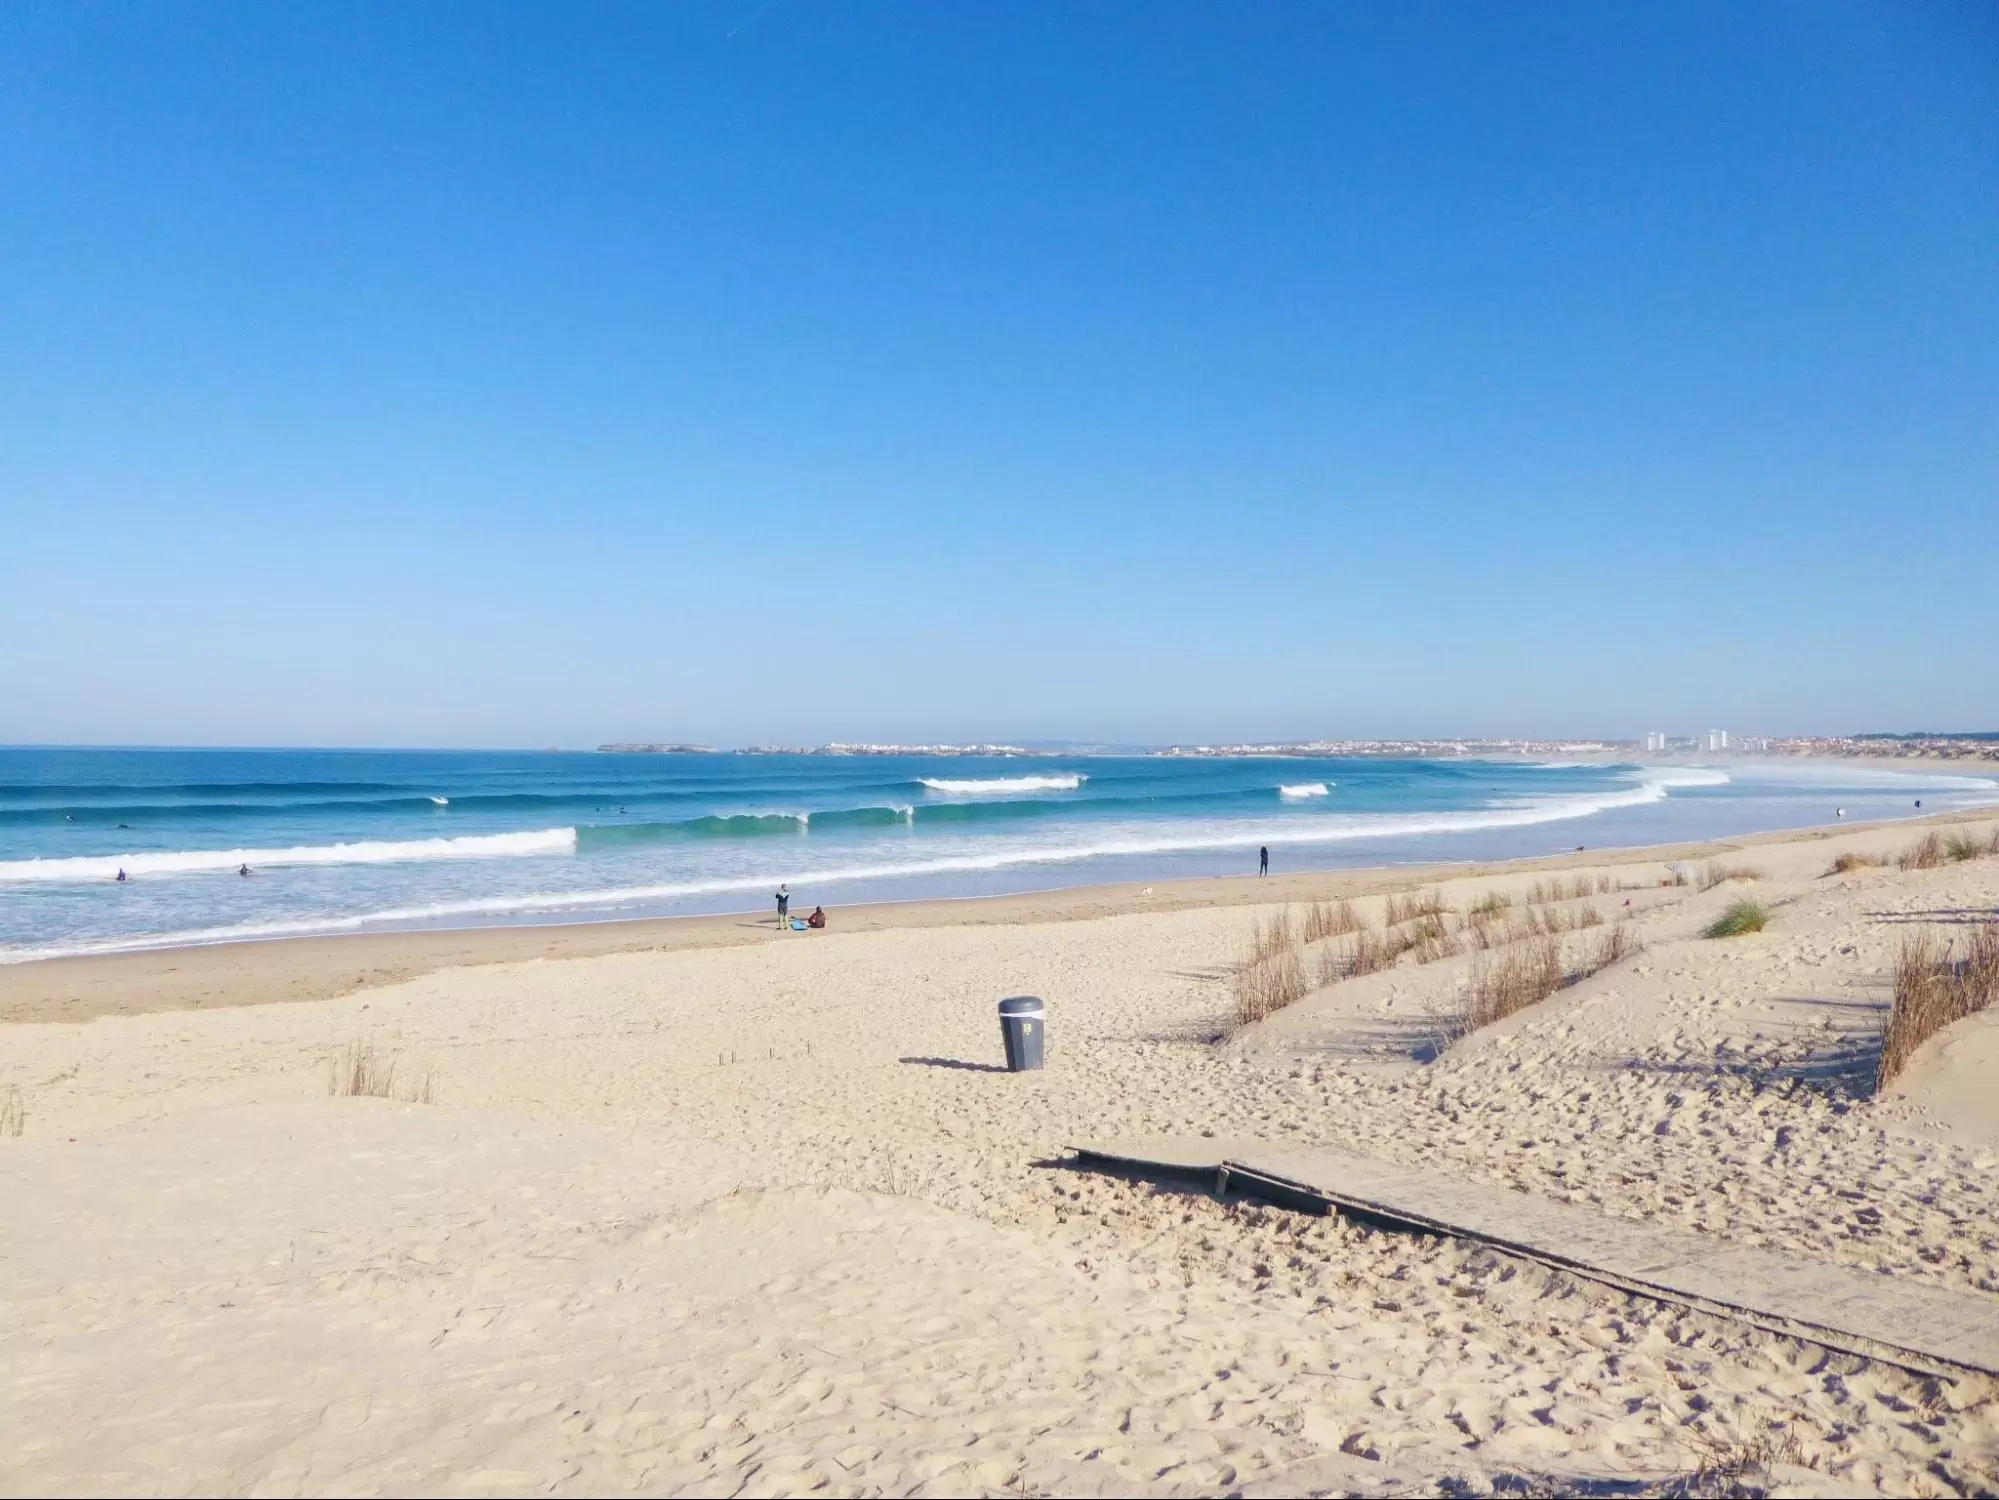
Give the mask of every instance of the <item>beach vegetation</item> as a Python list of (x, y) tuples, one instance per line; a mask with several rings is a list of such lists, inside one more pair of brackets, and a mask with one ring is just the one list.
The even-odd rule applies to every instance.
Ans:
[(1559, 941), (1549, 935), (1475, 957), (1465, 992), (1460, 1020), (1465, 1033), (1493, 1024), (1549, 997), (1560, 987), (1564, 979)]
[(1308, 990), (1301, 951), (1294, 947), (1269, 953), (1246, 964), (1236, 971), (1233, 984), (1235, 1020), (1238, 1027), (1254, 1024), (1301, 998)]
[(1587, 954), (1581, 966), (1571, 974), (1571, 982), (1590, 976), (1638, 952), (1641, 947), (1624, 926), (1612, 926), (1599, 936)]
[(1297, 946), (1297, 940), (1291, 923), (1289, 908), (1285, 908), (1266, 921), (1259, 919), (1253, 927), (1250, 952), (1245, 964), (1256, 963)]
[(1943, 855), (1946, 861), (1956, 863), (1983, 857), (1989, 852), (1989, 847), (1968, 830), (1955, 830), (1945, 837), (1943, 843)]
[(1847, 852), (1839, 855), (1834, 859), (1828, 873), (1835, 875), (1851, 873), (1858, 870), (1880, 866), (1887, 862), (1880, 857), (1856, 852)]
[(1267, 919), (1258, 919), (1252, 928), (1247, 954), (1234, 970), (1231, 983), (1236, 1026), (1248, 1026), (1295, 1002), (1308, 992), (1303, 954), (1287, 907)]
[(1410, 950), (1418, 964), (1425, 964), (1456, 955), (1461, 948), (1441, 918), (1425, 917), (1412, 927), (1410, 935), (1413, 939)]
[(1942, 840), (1937, 832), (1932, 831), (1903, 851), (1896, 861), (1899, 868), (1905, 871), (1934, 869), (1944, 863), (1944, 850)]
[(1710, 862), (1701, 869), (1699, 880), (1699, 890), (1706, 891), (1731, 882), (1755, 882), (1765, 878), (1763, 870), (1750, 866), (1729, 866)]
[(1456, 1035), (1465, 1035), (1543, 1001), (1563, 987), (1587, 978), (1641, 951), (1641, 946), (1623, 926), (1613, 925), (1601, 932), (1577, 965), (1565, 969), (1560, 939), (1551, 931), (1478, 954), (1449, 1029)]
[(1355, 942), (1346, 957), (1346, 973), (1350, 978), (1381, 971), (1392, 966), (1400, 951), (1391, 952), (1387, 943), (1370, 930), (1364, 929), (1355, 935)]
[(1312, 943), (1358, 931), (1363, 925), (1350, 900), (1342, 900), (1336, 903), (1314, 902), (1307, 910), (1303, 926), (1304, 942)]
[(1719, 916), (1704, 929), (1703, 936), (1712, 939), (1726, 938), (1763, 931), (1769, 920), (1770, 913), (1766, 905), (1751, 899), (1738, 899), (1730, 904)]
[(1512, 898), (1500, 892), (1489, 890), (1482, 894), (1468, 909), (1468, 915), (1475, 920), (1496, 917), (1506, 912), (1512, 905)]
[(1956, 1022), (1999, 1003), (1999, 922), (1987, 921), (1972, 929), (1960, 952), (1957, 944), (1940, 939), (1932, 929), (1922, 928), (1905, 936), (1897, 953), (1892, 1004), (1883, 1026), (1882, 1045), (1875, 1084), (1878, 1091), (1901, 1073), (1926, 1040)]
[(0, 1093), (0, 1138), (18, 1138), (25, 1132), (25, 1104), (22, 1092), (18, 1085), (8, 1084)]
[(1444, 904), (1439, 891), (1433, 890), (1427, 893), (1402, 896), (1392, 895), (1387, 898), (1384, 911), (1384, 922), (1390, 927), (1427, 918), (1441, 918), (1448, 909)]
[(380, 1049), (372, 1040), (351, 1044), (340, 1051), (330, 1064), (328, 1094), (334, 1097), (374, 1097), (408, 1103), (430, 1104), (435, 1102), (435, 1076), (428, 1066), (406, 1066), (397, 1053)]

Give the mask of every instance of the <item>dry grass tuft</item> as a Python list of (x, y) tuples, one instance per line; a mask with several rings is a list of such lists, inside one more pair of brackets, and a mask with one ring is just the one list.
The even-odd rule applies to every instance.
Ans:
[(1828, 873), (1834, 875), (1850, 873), (1854, 871), (1883, 865), (1885, 861), (1881, 858), (1871, 855), (1850, 852), (1841, 854), (1835, 858)]
[(1987, 921), (1971, 931), (1962, 959), (1956, 956), (1955, 945), (1941, 941), (1931, 929), (1920, 929), (1904, 938), (1897, 958), (1893, 1001), (1883, 1029), (1883, 1046), (1876, 1079), (1877, 1091), (1899, 1075), (1925, 1040), (1957, 1021), (1999, 1003), (1999, 922)]
[(1712, 939), (1726, 938), (1764, 930), (1769, 920), (1769, 910), (1762, 903), (1747, 899), (1740, 899), (1731, 903), (1703, 932), (1703, 936)]
[(1558, 939), (1543, 937), (1475, 958), (1459, 1019), (1466, 1033), (1494, 1023), (1547, 998), (1560, 988), (1564, 978)]
[(1393, 965), (1401, 950), (1391, 952), (1387, 943), (1370, 931), (1365, 929), (1355, 935), (1355, 941), (1346, 963), (1346, 973), (1352, 978), (1385, 970)]
[(1988, 845), (1982, 843), (1969, 831), (1959, 830), (1946, 835), (1943, 844), (1943, 856), (1949, 862), (1961, 862), (1983, 857), (1990, 851)]
[(1762, 869), (1748, 866), (1724, 866), (1709, 862), (1701, 871), (1698, 887), (1703, 892), (1733, 881), (1755, 882), (1766, 878)]
[(1301, 953), (1297, 948), (1287, 948), (1256, 959), (1238, 969), (1232, 982), (1236, 1025), (1245, 1026), (1261, 1020), (1301, 998), (1308, 990)]
[(1291, 924), (1289, 908), (1285, 908), (1267, 921), (1258, 919), (1253, 928), (1250, 953), (1245, 961), (1245, 966), (1256, 963), (1297, 946), (1297, 939)]
[(1468, 908), (1468, 916), (1475, 921), (1495, 917), (1505, 913), (1512, 905), (1511, 898), (1497, 891), (1486, 891)]
[(1329, 945), (1320, 947), (1316, 952), (1314, 982), (1319, 987), (1324, 987), (1338, 982), (1349, 975), (1349, 957), (1338, 948)]
[(1342, 900), (1336, 904), (1315, 902), (1308, 908), (1303, 925), (1304, 942), (1310, 943), (1358, 931), (1363, 925), (1350, 901)]
[(1384, 922), (1389, 927), (1426, 918), (1441, 918), (1447, 909), (1441, 899), (1440, 892), (1433, 890), (1422, 895), (1388, 896), (1384, 910)]
[(1551, 996), (1563, 986), (1591, 976), (1640, 951), (1640, 946), (1623, 926), (1611, 926), (1599, 934), (1580, 965), (1565, 973), (1560, 940), (1552, 930), (1478, 955), (1456, 1013), (1450, 1017), (1450, 1032), (1459, 1036), (1497, 1022)]
[(1231, 983), (1237, 1027), (1252, 1024), (1296, 1001), (1308, 992), (1302, 953), (1286, 907), (1269, 920), (1258, 920), (1252, 929), (1248, 953), (1236, 969)]
[(1943, 842), (1935, 831), (1931, 831), (1903, 852), (1895, 861), (1901, 870), (1925, 870), (1940, 867), (1944, 862)]
[(0, 1093), (0, 1137), (19, 1138), (25, 1132), (25, 1104), (22, 1092), (18, 1085), (10, 1084)]
[(1621, 926), (1614, 926), (1601, 934), (1581, 965), (1571, 976), (1572, 981), (1587, 977), (1601, 971), (1639, 951), (1639, 944), (1631, 938), (1628, 929)]
[(379, 1050), (372, 1041), (355, 1043), (343, 1049), (331, 1063), (328, 1092), (333, 1097), (373, 1097), (409, 1103), (431, 1104), (435, 1102), (435, 1077), (428, 1065), (399, 1072), (403, 1064), (396, 1054)]
[(1699, 1431), (1696, 1440), (1702, 1457), (1697, 1467), (1665, 1492), (1697, 1499), (1763, 1495), (1773, 1487), (1769, 1472), (1778, 1465), (1805, 1466), (1805, 1453), (1794, 1434), (1760, 1416), (1752, 1429), (1725, 1435), (1709, 1430)]
[(1411, 935), (1414, 939), (1410, 949), (1418, 964), (1426, 964), (1455, 955), (1461, 951), (1459, 943), (1452, 936), (1442, 918), (1426, 917), (1412, 928)]

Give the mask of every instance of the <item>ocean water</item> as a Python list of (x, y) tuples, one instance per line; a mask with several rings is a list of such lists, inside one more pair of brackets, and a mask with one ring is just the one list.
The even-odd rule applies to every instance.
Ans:
[(791, 884), (795, 906), (976, 895), (1121, 881), (1254, 873), (1257, 847), (1270, 847), (1273, 871), (1515, 857), (1823, 824), (1898, 816), (1999, 801), (1999, 782), (1989, 777), (1779, 763), (1722, 766), (1359, 759), (991, 758), (0, 748), (0, 961), (257, 937), (414, 927), (602, 920), (647, 915), (767, 909), (778, 881)]

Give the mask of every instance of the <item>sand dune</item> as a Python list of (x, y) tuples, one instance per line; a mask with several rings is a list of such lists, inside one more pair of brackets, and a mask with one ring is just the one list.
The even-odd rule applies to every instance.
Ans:
[[(1776, 917), (1764, 934), (1718, 942), (1694, 935), (1730, 892), (1661, 887), (1658, 860), (1604, 867), (1632, 890), (1593, 897), (1646, 951), (1499, 1025), (1454, 1042), (1442, 1023), (1469, 961), (1454, 958), (1335, 985), (1228, 1041), (1226, 976), (1257, 909), (1196, 903), (1119, 915), (927, 924), (442, 970), (332, 998), (9, 1026), (0, 1083), (21, 1089), (25, 1131), (0, 1145), (7, 1450), (0, 1488), (38, 1490), (1092, 1493), (1370, 1492), (1445, 1482), (1666, 1485), (1706, 1464), (1755, 1460), (1755, 1483), (1794, 1493), (1971, 1492), (1999, 1485), (1999, 1404), (1985, 1381), (1940, 1382), (1592, 1287), (1488, 1253), (1069, 1169), (1061, 1148), (1083, 1134), (1215, 1134), (1324, 1143), (1932, 1284), (1999, 1296), (1999, 1131), (1985, 1101), (1991, 1017), (1946, 1032), (1886, 1099), (1871, 1098), (1871, 1042), (1900, 932), (1999, 907), (1999, 860), (1825, 878), (1832, 852), (1906, 842), (1907, 833), (1766, 842), (1753, 852)], [(330, 1061), (362, 1039), (435, 1072), (436, 1105), (326, 1097)], [(1051, 1067), (1039, 1076), (1000, 1073), (994, 999), (1026, 990), (1049, 999)], [(1488, 872), (1437, 886), (1451, 906), (1533, 876)]]

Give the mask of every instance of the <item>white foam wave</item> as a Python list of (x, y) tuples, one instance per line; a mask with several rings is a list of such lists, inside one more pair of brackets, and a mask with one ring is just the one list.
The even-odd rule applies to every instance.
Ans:
[(920, 778), (920, 784), (934, 792), (959, 795), (972, 794), (1003, 794), (1042, 791), (1077, 790), (1088, 777), (1080, 773), (1053, 774), (991, 779), (964, 779)]
[(1648, 776), (1638, 785), (1623, 790), (1535, 798), (1513, 806), (1448, 812), (1324, 816), (1307, 820), (1220, 820), (1155, 831), (1156, 825), (1114, 825), (1094, 830), (1091, 842), (1018, 844), (914, 861), (786, 870), (596, 890), (498, 896), (382, 910), (346, 917), (270, 922), (152, 934), (77, 946), (0, 950), (0, 964), (57, 957), (334, 933), (380, 926), (447, 924), (456, 919), (612, 911), (661, 902), (765, 890), (777, 879), (802, 887), (971, 873), (1124, 856), (1253, 849), (1258, 845), (1307, 845), (1518, 827), (1590, 817), (1602, 811), (1663, 801), (1669, 794), (1664, 777)]
[(1662, 788), (1688, 788), (1729, 784), (1733, 780), (1729, 773), (1710, 767), (1648, 767), (1641, 767), (1635, 774), (1640, 776), (1645, 784), (1656, 784)]
[(1310, 783), (1306, 784), (1280, 785), (1278, 789), (1281, 799), (1300, 800), (1329, 796), (1330, 786), (1326, 783)]
[(121, 868), (131, 877), (235, 871), (246, 864), (255, 869), (304, 865), (357, 864), (514, 857), (574, 852), (577, 840), (576, 829), (567, 827), (506, 834), (397, 841), (373, 841), (284, 848), (135, 852), (111, 855), (0, 861), (0, 883), (79, 882), (113, 880)]
[(440, 807), (449, 805), (449, 797), (432, 795), (428, 798), (432, 803)]

